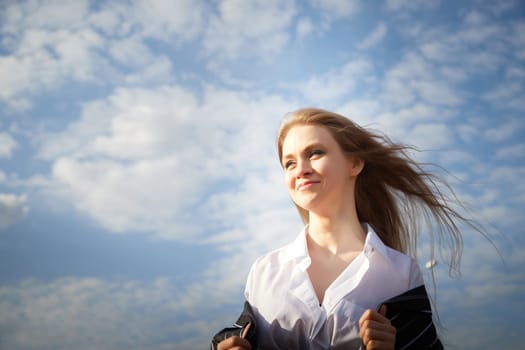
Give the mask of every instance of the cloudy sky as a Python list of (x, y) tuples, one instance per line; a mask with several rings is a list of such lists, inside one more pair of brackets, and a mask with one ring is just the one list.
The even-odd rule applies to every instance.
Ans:
[[(268, 0), (133, 0), (122, 1), (0, 0), (0, 349), (205, 349), (213, 333), (234, 321), (241, 308), (244, 283), (249, 266), (258, 255), (294, 239), (302, 226), (285, 190), (274, 144), (276, 131), (284, 114), (302, 106), (317, 106), (343, 113), (361, 124), (418, 147), (417, 159), (438, 164), (473, 218), (481, 220), (496, 247), (465, 227), (462, 275), (451, 279), (446, 265), (438, 260), (434, 297), (440, 315), (442, 340), (452, 349), (519, 348), (522, 344), (525, 316), (525, 236), (525, 6), (523, 1), (351, 0), (272, 1)], [(422, 266), (428, 258), (424, 249), (418, 257)], [(430, 286), (430, 273), (424, 270)]]

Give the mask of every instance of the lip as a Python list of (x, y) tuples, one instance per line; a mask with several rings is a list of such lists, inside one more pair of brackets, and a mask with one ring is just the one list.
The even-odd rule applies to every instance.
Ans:
[(297, 190), (300, 191), (305, 190), (309, 188), (313, 185), (319, 183), (319, 181), (303, 181), (305, 182), (301, 182), (297, 187)]

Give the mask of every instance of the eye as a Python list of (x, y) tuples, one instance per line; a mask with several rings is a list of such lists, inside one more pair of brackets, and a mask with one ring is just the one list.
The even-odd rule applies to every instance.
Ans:
[(285, 162), (283, 166), (284, 168), (285, 169), (289, 169), (292, 165), (293, 167), (294, 161), (290, 160), (289, 160)]
[(312, 149), (308, 154), (309, 158), (314, 158), (325, 154), (326, 153), (322, 150), (318, 149)]

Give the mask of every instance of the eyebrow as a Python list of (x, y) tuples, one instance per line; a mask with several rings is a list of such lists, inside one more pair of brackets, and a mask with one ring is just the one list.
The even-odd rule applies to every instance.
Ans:
[[(317, 142), (311, 142), (313, 143), (307, 145), (304, 149), (302, 149), (300, 153), (302, 154), (307, 153), (313, 149), (318, 148), (325, 148), (325, 147), (322, 143), (315, 141)], [(282, 158), (281, 159), (281, 163), (286, 160), (293, 158), (293, 155), (289, 153), (287, 154), (283, 154)]]

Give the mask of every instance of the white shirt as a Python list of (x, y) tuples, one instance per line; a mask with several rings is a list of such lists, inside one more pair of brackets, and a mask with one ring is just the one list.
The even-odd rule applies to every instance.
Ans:
[(369, 308), (377, 309), (383, 301), (423, 284), (423, 280), (419, 266), (412, 258), (384, 245), (378, 236), (369, 225), (364, 224), (367, 233), (363, 251), (357, 256), (325, 291), (323, 305), (320, 306), (307, 271), (311, 261), (308, 252), (306, 239), (307, 227), (305, 227), (294, 242), (258, 258), (251, 267), (245, 291), (246, 300), (252, 305), (256, 317), (259, 349), (360, 349), (361, 345), (358, 322), (364, 311)]

